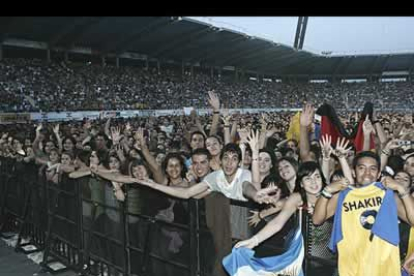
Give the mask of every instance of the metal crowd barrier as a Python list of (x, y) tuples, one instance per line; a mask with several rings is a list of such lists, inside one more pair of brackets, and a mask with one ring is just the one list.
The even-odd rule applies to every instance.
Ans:
[[(218, 252), (214, 245), (214, 239), (207, 223), (206, 200), (185, 200), (176, 199), (142, 186), (125, 184), (123, 188), (127, 199), (123, 202), (118, 201), (113, 194), (111, 183), (102, 179), (89, 177), (70, 179), (63, 174), (58, 185), (48, 181), (32, 165), (17, 162), (8, 158), (0, 158), (0, 232), (4, 238), (8, 238), (7, 232), (17, 233), (16, 249), (28, 253), (43, 251), (42, 269), (55, 273), (68, 269), (74, 270), (81, 275), (112, 276), (203, 276), (220, 275), (214, 268), (222, 260), (214, 256), (219, 253), (222, 259), (224, 252)], [(247, 218), (248, 210), (258, 207), (249, 203), (230, 201), (233, 206), (237, 205), (244, 217), (238, 222), (242, 227)], [(324, 265), (332, 265), (312, 256), (307, 242), (305, 270), (310, 260), (320, 262)], [(57, 262), (62, 263), (63, 267), (55, 267)], [(171, 220), (171, 211), (177, 216)], [(232, 250), (230, 244), (226, 250)], [(308, 220), (303, 225), (310, 225)], [(234, 237), (233, 244), (238, 239)], [(305, 240), (307, 231), (305, 226)]]

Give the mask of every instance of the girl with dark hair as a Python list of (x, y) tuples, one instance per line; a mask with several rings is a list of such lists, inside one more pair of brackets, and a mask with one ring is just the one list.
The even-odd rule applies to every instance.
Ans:
[(62, 143), (63, 151), (72, 152), (73, 154), (76, 147), (76, 143), (77, 143), (75, 139), (71, 136), (67, 136), (63, 138)]
[(206, 147), (212, 157), (210, 161), (210, 166), (213, 171), (219, 170), (221, 167), (220, 154), (223, 147), (223, 143), (222, 139), (218, 136), (216, 135), (211, 135), (213, 136), (209, 136), (206, 140)]
[[(273, 219), (260, 231), (251, 238), (240, 242), (235, 245), (235, 248), (246, 247), (251, 249), (256, 247), (283, 229), (284, 225), (293, 217), (296, 225), (291, 231), (292, 235), (287, 236), (293, 238), (293, 234), (297, 232), (296, 228), (301, 227), (300, 223), (299, 215), (302, 209), (305, 211), (305, 216), (311, 217), (318, 197), (325, 185), (325, 180), (321, 171), (317, 163), (313, 162), (305, 162), (300, 167), (297, 174), (296, 183), (293, 193), (289, 196), (280, 213)], [(327, 225), (327, 227), (321, 226), (322, 228), (312, 227), (308, 229), (309, 241), (314, 244), (309, 246), (310, 250), (310, 255), (314, 256), (319, 254), (329, 241), (331, 229), (331, 225)], [(326, 266), (311, 263), (310, 271), (308, 269), (308, 275), (332, 275), (334, 268), (330, 269)], [(320, 257), (326, 257), (324, 252)]]
[(296, 174), (298, 170), (298, 163), (295, 159), (288, 157), (283, 157), (277, 161), (276, 166), (278, 176), (282, 181), (289, 191), (290, 194), (294, 191), (296, 184)]

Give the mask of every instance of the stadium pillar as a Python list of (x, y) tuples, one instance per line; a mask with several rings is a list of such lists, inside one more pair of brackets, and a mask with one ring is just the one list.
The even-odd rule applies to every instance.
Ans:
[(183, 77), (185, 72), (185, 67), (184, 62), (183, 60), (182, 62), (181, 71)]
[(3, 43), (0, 43), (0, 62), (3, 58)]
[(106, 60), (104, 56), (102, 56), (101, 59), (101, 66), (104, 67), (106, 66)]
[(148, 71), (149, 67), (149, 63), (148, 56), (146, 59), (145, 67)]
[(237, 82), (239, 77), (238, 73), (238, 70), (239, 69), (235, 68), (235, 79)]
[(119, 57), (116, 57), (115, 61), (116, 63), (116, 68), (119, 68)]
[(48, 63), (51, 62), (51, 50), (49, 49), (45, 50), (47, 51), (46, 54), (46, 56), (47, 54), (46, 59)]
[(194, 67), (195, 66), (191, 65), (191, 75), (192, 79), (194, 75)]
[(210, 73), (212, 79), (214, 75), (214, 69), (215, 68), (211, 67), (210, 72)]
[(158, 59), (157, 64), (157, 68), (159, 74), (161, 71), (160, 65), (160, 61)]

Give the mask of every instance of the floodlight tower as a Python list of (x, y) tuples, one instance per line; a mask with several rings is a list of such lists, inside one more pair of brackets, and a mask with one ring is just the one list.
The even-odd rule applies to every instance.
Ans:
[(308, 20), (308, 18), (306, 15), (305, 17), (299, 16), (298, 21), (295, 38), (294, 44), (294, 48), (298, 50), (301, 50), (303, 47), (306, 31), (307, 24)]

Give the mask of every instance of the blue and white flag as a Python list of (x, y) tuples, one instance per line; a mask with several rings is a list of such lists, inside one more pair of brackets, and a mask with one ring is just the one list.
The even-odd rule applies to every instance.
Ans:
[(291, 241), (286, 252), (280, 255), (262, 258), (258, 258), (254, 257), (254, 251), (245, 247), (237, 248), (233, 248), (232, 253), (223, 259), (223, 265), (227, 272), (232, 276), (273, 276), (277, 275), (296, 276), (303, 276), (302, 264), (304, 257), (304, 244), (302, 234), (300, 228), (296, 232), (294, 237)]

